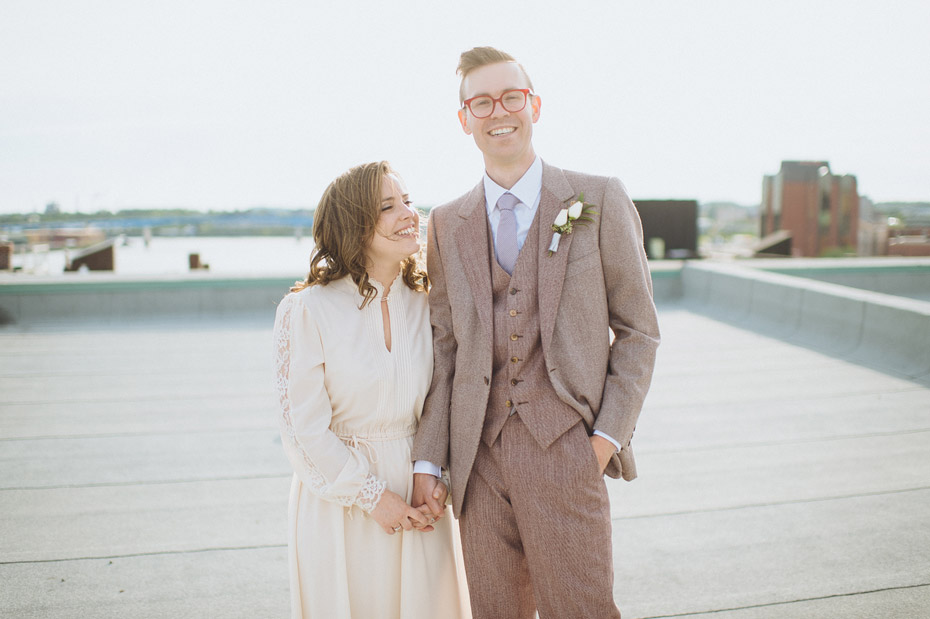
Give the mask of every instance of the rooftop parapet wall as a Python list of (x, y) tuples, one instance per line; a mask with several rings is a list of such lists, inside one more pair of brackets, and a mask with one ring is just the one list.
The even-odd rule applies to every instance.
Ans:
[(273, 319), (276, 305), (298, 277), (275, 277), (233, 278), (198, 273), (183, 277), (169, 277), (127, 278), (110, 275), (89, 274), (51, 278), (12, 278), (0, 283), (0, 324), (10, 324), (22, 327), (75, 326), (92, 324), (103, 326), (141, 321), (168, 322), (177, 320), (211, 322), (221, 319)]
[[(912, 290), (919, 286), (930, 287), (930, 261), (903, 263), (897, 272), (895, 264), (886, 260), (873, 263), (846, 259), (838, 266), (826, 261), (779, 261), (731, 263), (660, 261), (651, 264), (656, 304), (678, 303), (727, 322), (912, 378), (930, 381), (930, 302), (905, 298), (810, 279), (812, 265), (833, 269), (833, 276), (845, 278), (852, 283), (879, 282)], [(0, 323), (26, 329), (36, 328), (126, 325), (138, 322), (168, 324), (179, 321), (209, 324), (231, 319), (272, 322), (276, 306), (297, 277), (280, 276), (232, 278), (197, 272), (184, 277), (137, 279), (104, 274), (90, 274), (49, 278), (8, 277), (0, 280)], [(786, 271), (794, 269), (803, 277), (765, 271), (776, 267)]]
[[(144, 321), (168, 322), (181, 319), (207, 322), (229, 318), (273, 320), (276, 305), (300, 276), (271, 275), (267, 277), (233, 278), (207, 273), (192, 273), (185, 276), (132, 278), (108, 274), (89, 273), (82, 275), (66, 275), (52, 278), (42, 277), (16, 276), (0, 279), (0, 324), (17, 325), (21, 327), (90, 324), (110, 325)], [(656, 263), (653, 269), (654, 292), (658, 303), (681, 297), (680, 262)]]
[(683, 300), (692, 308), (732, 324), (775, 336), (796, 344), (821, 350), (848, 360), (883, 369), (917, 380), (930, 380), (930, 302), (906, 298), (777, 273), (771, 273), (740, 264), (704, 263), (691, 262), (682, 269)]
[(752, 266), (769, 272), (778, 273), (893, 295), (930, 300), (930, 259), (881, 257), (852, 260), (844, 259), (791, 260), (761, 260), (751, 262)]

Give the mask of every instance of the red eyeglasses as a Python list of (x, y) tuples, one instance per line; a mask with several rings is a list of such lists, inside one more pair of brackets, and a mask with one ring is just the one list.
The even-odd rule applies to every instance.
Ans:
[(533, 94), (530, 89), (512, 89), (503, 92), (497, 99), (488, 95), (481, 95), (468, 99), (463, 102), (463, 107), (468, 109), (475, 118), (485, 118), (490, 116), (493, 112), (496, 103), (500, 103), (501, 107), (507, 112), (514, 113), (522, 111), (525, 107), (529, 96)]

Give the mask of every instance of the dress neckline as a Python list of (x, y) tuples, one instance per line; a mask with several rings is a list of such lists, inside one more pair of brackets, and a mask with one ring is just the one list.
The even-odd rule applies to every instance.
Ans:
[[(356, 299), (358, 305), (365, 297), (359, 292), (358, 287), (350, 275), (347, 275), (331, 284), (348, 293)], [(376, 290), (376, 296), (369, 305), (380, 305), (380, 301), (384, 296), (384, 287), (380, 282), (373, 278), (369, 277), (369, 281)], [(402, 273), (399, 273), (391, 284), (391, 291), (388, 297), (389, 300), (395, 296), (400, 290), (408, 288), (403, 282)]]

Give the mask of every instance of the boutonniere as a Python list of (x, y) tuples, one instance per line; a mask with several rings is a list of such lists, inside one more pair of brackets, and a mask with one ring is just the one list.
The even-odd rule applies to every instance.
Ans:
[(571, 234), (573, 230), (573, 225), (584, 225), (595, 220), (591, 216), (597, 212), (593, 209), (595, 205), (584, 202), (584, 193), (580, 192), (577, 198), (570, 198), (564, 202), (568, 204), (568, 206), (560, 210), (552, 225), (552, 229), (554, 233), (548, 249), (548, 255), (552, 255), (558, 250), (559, 242), (562, 236)]

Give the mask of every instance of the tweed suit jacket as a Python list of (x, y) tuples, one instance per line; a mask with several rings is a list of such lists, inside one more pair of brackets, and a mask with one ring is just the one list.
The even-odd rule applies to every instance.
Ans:
[[(544, 163), (539, 208), (538, 304), (543, 354), (551, 382), (559, 398), (574, 409), (590, 430), (601, 430), (624, 446), (607, 467), (607, 475), (632, 480), (637, 475), (630, 441), (651, 380), (659, 334), (639, 216), (619, 179), (562, 170)], [(427, 267), (432, 285), (429, 301), (434, 351), (434, 372), (413, 448), (413, 459), (429, 461), (449, 469), (453, 510), (459, 515), (482, 432), (490, 388), (493, 357), (492, 288), (487, 239), (487, 215), (483, 181), (470, 192), (431, 211), (428, 226)], [(582, 192), (595, 211), (594, 222), (575, 226), (572, 234), (562, 237), (557, 252), (550, 255), (551, 225), (561, 208)]]

